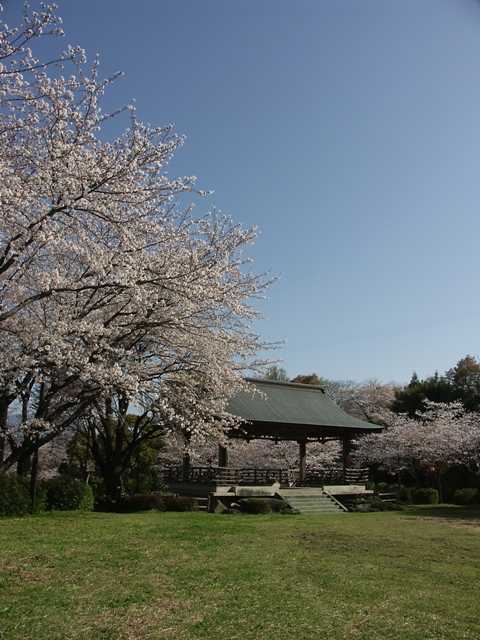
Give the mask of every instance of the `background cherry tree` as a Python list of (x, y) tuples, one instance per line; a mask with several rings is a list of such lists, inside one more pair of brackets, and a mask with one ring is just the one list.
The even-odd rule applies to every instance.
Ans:
[(417, 481), (419, 473), (428, 472), (435, 478), (441, 492), (441, 476), (450, 465), (461, 464), (469, 466), (478, 471), (480, 463), (480, 423), (477, 412), (467, 412), (461, 402), (437, 403), (426, 401), (426, 410), (412, 418), (405, 415), (394, 415), (391, 423), (381, 434), (370, 434), (361, 438), (357, 443), (354, 455), (357, 462), (361, 464), (378, 465), (394, 473), (407, 472)]

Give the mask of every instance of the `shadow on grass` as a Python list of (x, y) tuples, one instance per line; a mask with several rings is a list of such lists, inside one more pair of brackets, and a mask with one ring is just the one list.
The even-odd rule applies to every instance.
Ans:
[(444, 520), (467, 520), (480, 525), (480, 506), (459, 506), (446, 504), (444, 505), (410, 505), (404, 508), (404, 514), (426, 518), (440, 518)]

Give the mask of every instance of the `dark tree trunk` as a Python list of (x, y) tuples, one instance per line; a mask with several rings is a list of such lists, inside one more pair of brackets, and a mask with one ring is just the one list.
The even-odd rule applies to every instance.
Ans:
[(8, 416), (9, 398), (4, 396), (0, 402), (0, 465), (4, 460), (5, 456), (6, 440), (6, 435)]
[(29, 447), (21, 447), (25, 451), (20, 451), (18, 457), (16, 465), (17, 474), (22, 477), (27, 477), (31, 471), (32, 467), (32, 456), (31, 451)]
[(30, 489), (31, 509), (32, 513), (35, 513), (37, 505), (37, 497), (38, 475), (38, 467), (39, 453), (39, 449), (40, 448), (36, 447), (32, 456), (31, 470), (30, 475)]
[(109, 466), (103, 470), (103, 476), (105, 492), (105, 495), (108, 501), (117, 504), (122, 500), (122, 470), (119, 466), (113, 465)]

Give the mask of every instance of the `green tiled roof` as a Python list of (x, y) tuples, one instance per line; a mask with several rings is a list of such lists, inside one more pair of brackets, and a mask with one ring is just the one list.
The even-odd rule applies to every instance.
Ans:
[(250, 391), (242, 391), (232, 398), (229, 404), (230, 412), (252, 423), (247, 430), (252, 434), (265, 429), (271, 437), (276, 427), (285, 437), (290, 432), (297, 437), (301, 430), (308, 437), (320, 437), (324, 434), (333, 433), (373, 432), (381, 430), (381, 426), (350, 416), (332, 401), (321, 387), (310, 385), (280, 382), (249, 378)]

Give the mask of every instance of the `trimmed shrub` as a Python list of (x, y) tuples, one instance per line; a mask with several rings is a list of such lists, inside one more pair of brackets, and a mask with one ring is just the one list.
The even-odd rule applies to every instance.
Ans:
[(48, 510), (91, 510), (93, 504), (91, 487), (90, 487), (80, 480), (66, 476), (59, 476), (48, 480), (44, 483), (46, 488), (46, 505)]
[(26, 483), (16, 475), (2, 474), (0, 477), (0, 516), (21, 516), (30, 512), (30, 497), (28, 487)]
[(266, 514), (272, 512), (272, 508), (271, 501), (267, 499), (263, 498), (247, 498), (238, 500), (238, 504), (240, 505), (240, 510), (245, 513), (254, 514)]
[(38, 484), (36, 491), (35, 502), (33, 513), (40, 513), (46, 511), (47, 507), (47, 488), (44, 482)]
[(78, 508), (81, 511), (93, 511), (94, 507), (95, 498), (94, 497), (94, 493), (92, 487), (87, 483), (84, 487), (84, 492)]
[(237, 503), (242, 513), (256, 514), (277, 513), (282, 513), (286, 514), (295, 512), (286, 502), (281, 499), (273, 497), (259, 497), (255, 498), (251, 498), (240, 498)]
[(349, 511), (356, 512), (372, 512), (395, 511), (402, 510), (402, 506), (397, 502), (385, 501), (375, 496), (368, 496), (366, 497), (359, 497), (353, 501), (349, 506)]
[(418, 488), (412, 490), (412, 502), (415, 504), (427, 504), (434, 505), (439, 503), (439, 493), (437, 489), (433, 488)]
[(480, 490), (475, 488), (466, 488), (462, 489), (459, 489), (454, 492), (453, 499), (453, 503), (457, 505), (469, 505), (480, 504)]

